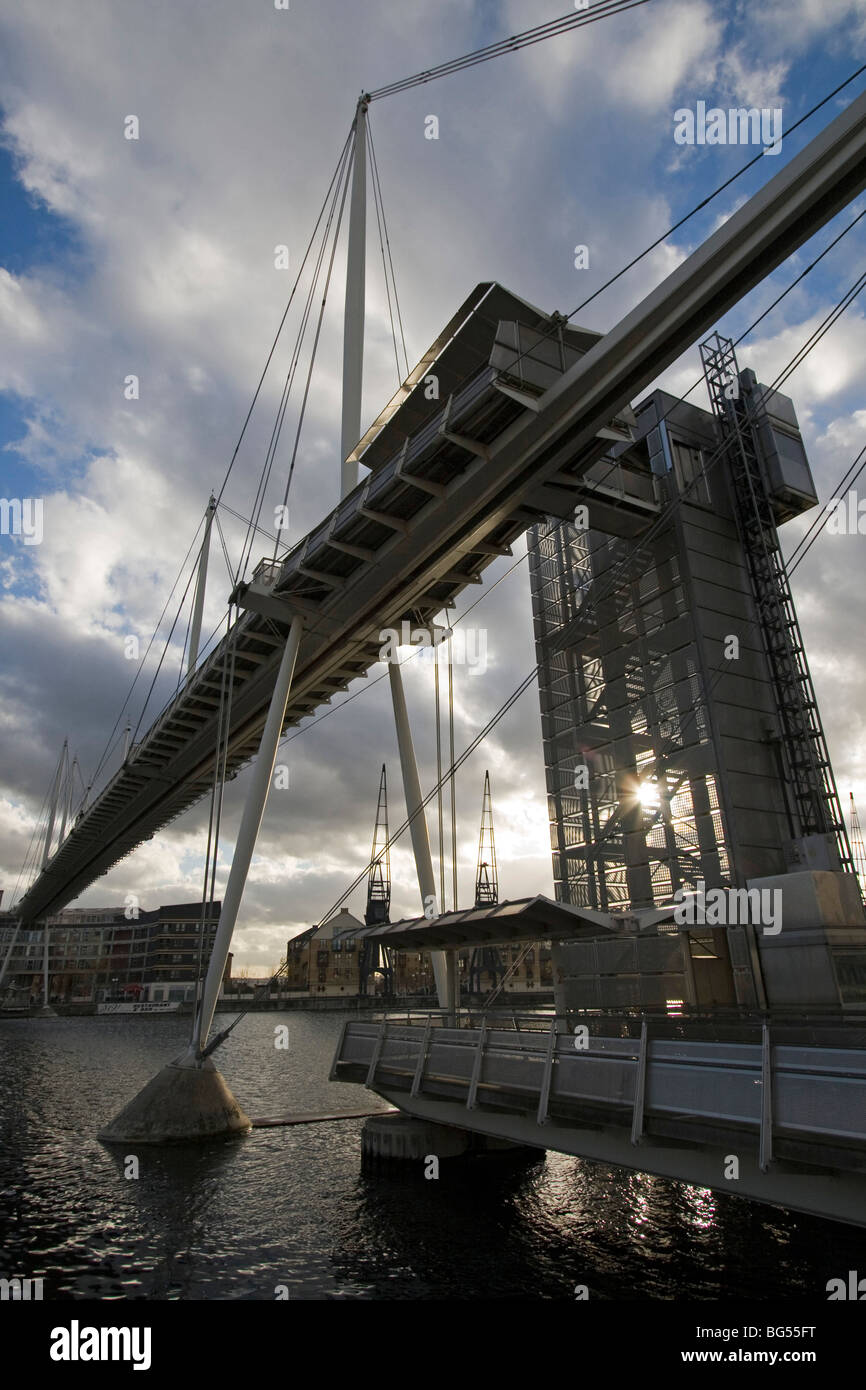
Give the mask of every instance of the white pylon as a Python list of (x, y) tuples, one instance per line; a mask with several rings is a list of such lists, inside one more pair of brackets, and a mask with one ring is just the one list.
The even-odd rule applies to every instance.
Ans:
[(367, 170), (366, 151), (368, 98), (362, 94), (356, 109), (352, 188), (350, 210), (344, 322), (343, 385), (341, 432), (341, 499), (353, 490), (358, 481), (358, 462), (348, 462), (348, 456), (360, 439), (362, 400), (364, 328), (365, 324), (366, 235), (366, 192)]
[(49, 810), (49, 817), (46, 837), (41, 866), (43, 870), (50, 858), (59, 798), (63, 767), (67, 757), (68, 741), (65, 739), (53, 782)]
[(66, 753), (65, 763), (66, 767), (66, 785), (64, 791), (60, 829), (58, 839), (58, 850), (65, 839), (67, 824), (71, 814), (71, 797), (72, 781), (76, 760), (69, 766), (68, 749), (65, 749)]
[(212, 526), (217, 504), (212, 493), (205, 514), (205, 529), (200, 554), (190, 633), (187, 673), (194, 671), (198, 655), (205, 595), (211, 534)]
[[(358, 463), (347, 458), (359, 440), (361, 433), (365, 312), (366, 247), (366, 118), (368, 98), (362, 94), (356, 110), (352, 193), (351, 197), (344, 325), (343, 390), (341, 434), (341, 499), (353, 490), (358, 482)], [(417, 765), (399, 663), (389, 662), (389, 678), (399, 750), (402, 778), (423, 911), (429, 911), (432, 903), (440, 912), (443, 904), (438, 904), (426, 816), (423, 806)], [(440, 1007), (452, 1013), (456, 1005), (456, 963), (442, 952), (430, 952)]]
[(216, 933), (204, 986), (201, 1005), (195, 1020), (189, 1051), (184, 1059), (184, 1065), (197, 1065), (208, 1036), (227, 961), (233, 933), (250, 865), (266, 804), (287, 706), (302, 629), (302, 619), (296, 615), (292, 620), (275, 683), (257, 756), (253, 766)]

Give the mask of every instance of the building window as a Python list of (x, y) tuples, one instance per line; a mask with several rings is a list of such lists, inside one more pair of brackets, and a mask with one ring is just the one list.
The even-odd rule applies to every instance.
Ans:
[(711, 501), (708, 483), (701, 449), (672, 439), (671, 446), (680, 492), (688, 491), (688, 501), (702, 505), (709, 505)]

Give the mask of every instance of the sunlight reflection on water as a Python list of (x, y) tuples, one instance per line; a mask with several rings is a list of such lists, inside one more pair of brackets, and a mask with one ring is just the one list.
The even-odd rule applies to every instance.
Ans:
[[(422, 1165), (362, 1174), (359, 1160), (361, 1120), (256, 1131), (248, 1138), (213, 1145), (139, 1151), (140, 1177), (124, 1177), (124, 1156), (100, 1145), (95, 1133), (162, 1065), (183, 1049), (188, 1025), (179, 1018), (61, 1019), (0, 1021), (0, 1234), (4, 1275), (45, 1276), (45, 1298), (274, 1299), (277, 1284), (287, 1285), (292, 1298), (378, 1299), (505, 1298), (573, 1299), (575, 1286), (586, 1284), (593, 1299), (819, 1297), (837, 1272), (866, 1263), (863, 1236), (855, 1230), (807, 1218), (797, 1218), (733, 1197), (539, 1150), (536, 1160), (505, 1158), (442, 1162), (439, 1181), (425, 1181)], [(249, 1115), (347, 1109), (378, 1103), (363, 1087), (329, 1084), (327, 1075), (343, 1017), (334, 1014), (250, 1014), (220, 1050), (220, 1068)], [(289, 1024), (289, 1051), (274, 1048), (274, 1025)]]

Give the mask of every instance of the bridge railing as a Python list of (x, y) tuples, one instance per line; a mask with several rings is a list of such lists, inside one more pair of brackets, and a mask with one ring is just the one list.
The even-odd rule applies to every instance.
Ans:
[(564, 1031), (565, 1016), (529, 1014), (499, 1021), (490, 1016), (475, 1027), (456, 1025), (439, 1011), (414, 1019), (403, 1014), (345, 1022), (330, 1079), (360, 1082), (398, 1103), (400, 1094), (462, 1105), (467, 1112), (480, 1107), (529, 1115), (537, 1124), (629, 1126), (633, 1144), (650, 1135), (697, 1143), (718, 1141), (719, 1135), (757, 1146), (760, 1166), (764, 1171), (776, 1156), (866, 1172), (866, 1047), (776, 1045), (766, 1021), (754, 1042), (654, 1037), (645, 1018), (638, 1037)]
[(536, 1008), (513, 1009), (502, 1003), (487, 1010), (482, 1003), (465, 1005), (454, 1014), (444, 1010), (407, 1007), (386, 1007), (379, 1014), (390, 1022), (425, 1025), (429, 1018), (432, 1027), (444, 1026), (475, 1029), (482, 1025), (520, 1032), (547, 1032), (555, 1019), (557, 1033), (572, 1034), (581, 1026), (597, 1037), (639, 1038), (645, 1023), (652, 1037), (728, 1042), (761, 1043), (764, 1027), (769, 1027), (774, 1043), (866, 1048), (866, 1009), (811, 1008), (807, 1011), (778, 1009), (766, 1012), (731, 1007), (707, 1010), (684, 1007), (681, 1012), (615, 1008), (598, 1008), (560, 1012), (541, 1004)]

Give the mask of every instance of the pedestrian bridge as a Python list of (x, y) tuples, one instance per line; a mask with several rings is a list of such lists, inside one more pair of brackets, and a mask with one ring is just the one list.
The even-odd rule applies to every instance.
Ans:
[(240, 613), (212, 652), (191, 671), (139, 743), (127, 750), (122, 765), (76, 821), (14, 908), (21, 923), (37, 922), (60, 910), (120, 861), (256, 756), (293, 625), (301, 632), (279, 733), (295, 726), (380, 661), (382, 630), (408, 621), (430, 631), (439, 615), (534, 523), (549, 516), (572, 517), (576, 505), (592, 505), (594, 528), (636, 541), (660, 513), (657, 479), (627, 465), (631, 401), (690, 345), (866, 186), (866, 95), (861, 95), (603, 337), (536, 309), (493, 282), (483, 282), (470, 294), (344, 462), (370, 471), (288, 554), (259, 564), (250, 582), (235, 585), (229, 606)]
[(450, 1018), (441, 1013), (402, 1014), (344, 1024), (330, 1079), (361, 1083), (410, 1115), (475, 1132), (657, 1175), (831, 1219), (866, 1226), (866, 1023), (756, 1019), (716, 1025), (652, 1017), (615, 1021), (600, 1015), (570, 1016), (495, 1014)]

